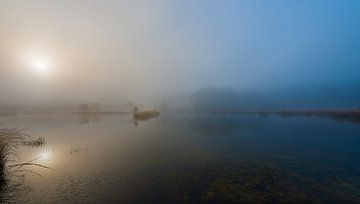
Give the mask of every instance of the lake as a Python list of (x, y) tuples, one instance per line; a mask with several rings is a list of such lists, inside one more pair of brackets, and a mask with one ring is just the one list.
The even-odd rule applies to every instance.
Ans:
[[(300, 117), (284, 118), (277, 116), (202, 114), (164, 114), (146, 121), (134, 121), (130, 115), (93, 116), (79, 115), (5, 116), (0, 117), (0, 128), (21, 128), (34, 139), (43, 137), (46, 145), (18, 145), (13, 160), (8, 160), (8, 165), (30, 161), (50, 168), (29, 165), (17, 168), (15, 173), (8, 173), (7, 183), (0, 188), (2, 201), (22, 203), (204, 203), (360, 203), (360, 125), (346, 122), (340, 122), (322, 118), (306, 118)], [(11, 191), (5, 186), (12, 185), (16, 186)]]

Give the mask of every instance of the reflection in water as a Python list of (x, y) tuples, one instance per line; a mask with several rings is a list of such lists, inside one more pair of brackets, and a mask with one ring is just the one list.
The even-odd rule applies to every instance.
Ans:
[(23, 185), (26, 174), (32, 174), (42, 176), (33, 169), (25, 167), (39, 167), (47, 169), (51, 169), (44, 165), (36, 163), (34, 162), (39, 158), (36, 158), (30, 161), (22, 163), (16, 163), (17, 153), (17, 149), (19, 145), (33, 146), (40, 147), (38, 140), (27, 140), (31, 136), (24, 134), (20, 129), (0, 129), (0, 203), (9, 203), (15, 202), (16, 195), (26, 190), (22, 185)]
[(82, 152), (86, 152), (88, 151), (88, 147), (84, 145), (82, 146), (72, 146), (70, 150), (70, 154), (72, 155), (76, 155)]
[(137, 112), (137, 108), (135, 112), (133, 115), (133, 124), (136, 126), (138, 126), (138, 122), (141, 121), (146, 121), (151, 119), (154, 118), (158, 117), (161, 114), (157, 111), (149, 111)]
[[(325, 120), (296, 118), (286, 119), (274, 116), (262, 117), (257, 116), (172, 114), (165, 115), (167, 123), (155, 118), (135, 128), (129, 122), (132, 116), (104, 116), (101, 123), (79, 124), (75, 117), (66, 117), (71, 123), (64, 119), (53, 119), (49, 122), (36, 120), (16, 120), (19, 126), (32, 130), (32, 135), (46, 135), (46, 145), (37, 149), (27, 145), (17, 149), (18, 155), (27, 161), (50, 164), (54, 171), (40, 171), (44, 168), (33, 168), (47, 179), (41, 179), (37, 176), (25, 176), (21, 185), (32, 189), (22, 194), (17, 190), (13, 193), (4, 193), (8, 195), (16, 195), (20, 204), (30, 200), (34, 203), (328, 203), (357, 203), (360, 198), (360, 149), (359, 126)], [(18, 141), (18, 146), (28, 144), (39, 144), (40, 139), (25, 138), (28, 143)], [(19, 170), (32, 170), (24, 166)], [(9, 168), (14, 163), (7, 163)]]
[(40, 154), (40, 159), (44, 161), (47, 161), (51, 159), (51, 153), (47, 151), (45, 151)]
[(230, 135), (235, 129), (237, 125), (236, 122), (236, 118), (230, 116), (224, 115), (217, 115), (205, 114), (203, 115), (194, 115), (191, 120), (191, 127), (193, 131), (199, 132), (205, 135)]
[(83, 114), (79, 116), (78, 120), (79, 124), (87, 124), (101, 122), (101, 117), (97, 115), (87, 114)]

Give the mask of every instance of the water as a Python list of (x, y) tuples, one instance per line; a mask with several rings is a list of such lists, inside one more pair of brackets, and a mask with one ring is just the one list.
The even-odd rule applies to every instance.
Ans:
[(34, 166), (26, 166), (8, 179), (21, 180), (12, 192), (2, 189), (4, 195), (9, 194), (12, 201), (19, 203), (182, 203), (237, 203), (279, 203), (298, 202), (316, 203), (320, 202), (335, 203), (360, 203), (360, 125), (317, 118), (283, 118), (276, 116), (195, 114), (162, 114), (160, 117), (134, 123), (129, 115), (111, 116), (76, 116), (72, 115), (54, 116), (12, 116), (0, 118), (0, 127), (20, 127), (35, 138), (44, 137), (47, 145), (39, 147), (19, 145), (16, 150), (17, 159), (8, 163), (18, 163), (32, 161), (50, 167), (52, 170)]

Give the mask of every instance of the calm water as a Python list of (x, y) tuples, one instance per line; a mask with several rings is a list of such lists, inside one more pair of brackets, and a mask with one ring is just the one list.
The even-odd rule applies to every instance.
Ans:
[(50, 116), (4, 117), (0, 118), (0, 127), (19, 127), (27, 130), (26, 132), (34, 137), (45, 137), (46, 145), (41, 147), (18, 146), (16, 163), (31, 161), (51, 167), (51, 170), (33, 166), (23, 167), (21, 171), (8, 178), (22, 181), (12, 192), (2, 189), (4, 194), (12, 194), (13, 201), (20, 203), (177, 203), (237, 203), (262, 203), (293, 202), (360, 203), (360, 125), (316, 118), (284, 118), (273, 116), (190, 114), (162, 114), (160, 117), (134, 123), (129, 115), (96, 117), (74, 116)]

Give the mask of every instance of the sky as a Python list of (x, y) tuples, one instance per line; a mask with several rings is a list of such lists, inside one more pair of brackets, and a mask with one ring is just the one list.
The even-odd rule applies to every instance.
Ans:
[[(144, 100), (162, 95), (191, 93), (203, 87), (231, 87), (237, 90), (289, 89), (296, 87), (341, 86), (345, 90), (354, 88), (354, 84), (360, 84), (360, 1), (354, 0), (343, 1), (333, 0), (299, 0), (295, 1), (283, 0), (226, 0), (152, 0), (60, 0), (0, 0), (0, 87), (1, 103), (108, 101)], [(47, 74), (34, 72), (34, 61), (40, 61), (47, 63), (51, 70)]]

